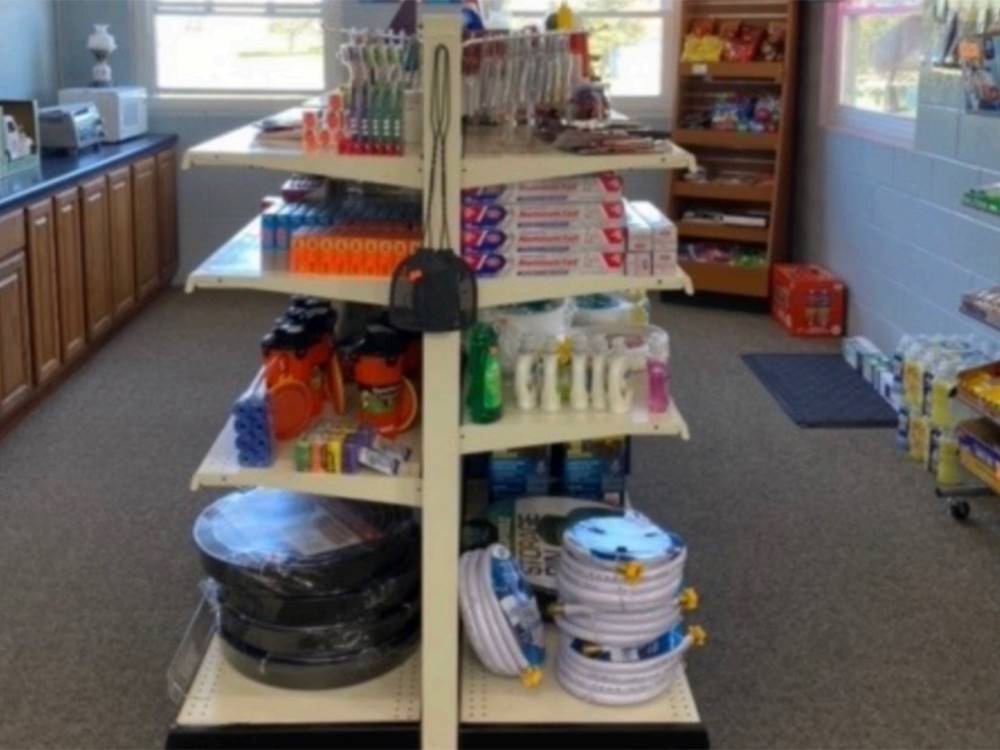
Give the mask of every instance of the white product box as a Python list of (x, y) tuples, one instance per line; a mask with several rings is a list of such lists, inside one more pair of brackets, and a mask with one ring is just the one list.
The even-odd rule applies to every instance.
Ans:
[(652, 253), (636, 252), (630, 252), (625, 255), (626, 269), (626, 276), (647, 277), (653, 275), (653, 270)]
[(623, 228), (625, 224), (624, 201), (603, 203), (581, 204), (550, 204), (546, 203), (508, 206), (500, 205), (466, 206), (462, 208), (463, 230), (476, 228), (484, 229), (581, 228)]
[(677, 255), (676, 251), (669, 251), (654, 251), (651, 255), (652, 276), (668, 276), (677, 272)]
[(678, 239), (677, 231), (673, 222), (661, 212), (658, 208), (648, 201), (634, 201), (630, 203), (632, 208), (651, 229), (653, 241), (653, 250), (663, 252), (672, 251), (676, 254)]
[(480, 252), (499, 252), (505, 254), (519, 252), (606, 252), (621, 253), (626, 251), (626, 231), (620, 228), (569, 227), (565, 228), (518, 228), (502, 229), (468, 228), (462, 231), (462, 250), (474, 250)]
[(881, 351), (874, 343), (863, 336), (844, 338), (842, 341), (842, 354), (845, 360), (850, 367), (860, 373), (863, 372), (864, 361), (866, 357), (881, 356)]
[(631, 202), (625, 202), (628, 239), (627, 246), (628, 252), (653, 253), (653, 237), (651, 228), (634, 208)]
[(878, 371), (878, 379), (877, 388), (881, 396), (891, 405), (898, 410), (900, 405), (897, 398), (899, 391), (895, 387), (895, 377), (890, 368), (883, 368)]
[(464, 251), (462, 256), (471, 269), (481, 278), (499, 278), (517, 276), (624, 275), (626, 253), (538, 253), (524, 252), (508, 254)]
[(613, 172), (573, 178), (547, 180), (473, 189), (463, 191), (463, 203), (467, 205), (500, 204), (509, 205), (533, 203), (603, 203), (623, 200), (624, 184), (622, 178)]

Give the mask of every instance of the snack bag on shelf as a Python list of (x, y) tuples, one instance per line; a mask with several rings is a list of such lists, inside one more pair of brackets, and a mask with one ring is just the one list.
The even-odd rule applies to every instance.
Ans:
[(786, 27), (783, 22), (773, 21), (768, 24), (766, 33), (762, 41), (758, 57), (761, 61), (770, 62), (776, 62), (784, 60), (786, 32)]
[(722, 38), (714, 34), (715, 22), (710, 19), (697, 19), (692, 24), (690, 32), (685, 37), (681, 57), (681, 62), (692, 63), (700, 63), (719, 62), (722, 58), (724, 43)]
[(760, 27), (749, 24), (741, 24), (735, 37), (727, 41), (724, 53), (724, 59), (729, 62), (744, 63), (752, 62), (757, 56), (765, 32)]

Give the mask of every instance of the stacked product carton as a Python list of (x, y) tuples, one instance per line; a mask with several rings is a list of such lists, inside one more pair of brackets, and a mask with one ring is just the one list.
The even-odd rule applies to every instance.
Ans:
[[(616, 174), (607, 173), (574, 178), (523, 183), (464, 191), (463, 198), (462, 251), (466, 261), (480, 277), (595, 275), (624, 275), (627, 271), (648, 276), (653, 274), (654, 249), (668, 250), (669, 237), (673, 236), (673, 266), (662, 252), (658, 258), (663, 273), (671, 272), (676, 263), (676, 234), (668, 220), (650, 204), (628, 204), (624, 199), (622, 178)], [(642, 248), (637, 255), (639, 262), (629, 262), (630, 232), (633, 226), (640, 232)]]

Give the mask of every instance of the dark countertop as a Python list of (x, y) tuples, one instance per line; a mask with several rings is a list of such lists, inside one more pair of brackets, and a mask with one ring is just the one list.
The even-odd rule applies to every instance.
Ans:
[(118, 144), (102, 144), (98, 147), (77, 154), (43, 155), (39, 167), (15, 173), (0, 179), (0, 213), (7, 211), (81, 181), (94, 174), (100, 173), (148, 154), (164, 150), (177, 142), (177, 135), (147, 134)]

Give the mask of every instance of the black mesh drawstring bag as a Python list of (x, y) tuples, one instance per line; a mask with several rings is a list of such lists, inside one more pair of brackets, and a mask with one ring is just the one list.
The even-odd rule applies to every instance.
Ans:
[[(443, 45), (438, 45), (434, 51), (431, 99), (430, 103), (433, 146), (424, 218), (424, 246), (397, 267), (391, 283), (389, 313), (390, 322), (399, 329), (412, 332), (447, 332), (461, 330), (475, 323), (477, 310), (476, 276), (453, 248), (448, 219), (447, 190), (447, 143), (451, 114), (450, 51)], [(440, 201), (441, 227), (436, 249), (431, 234), (431, 218), (435, 200)], [(435, 194), (440, 180), (440, 195)]]

